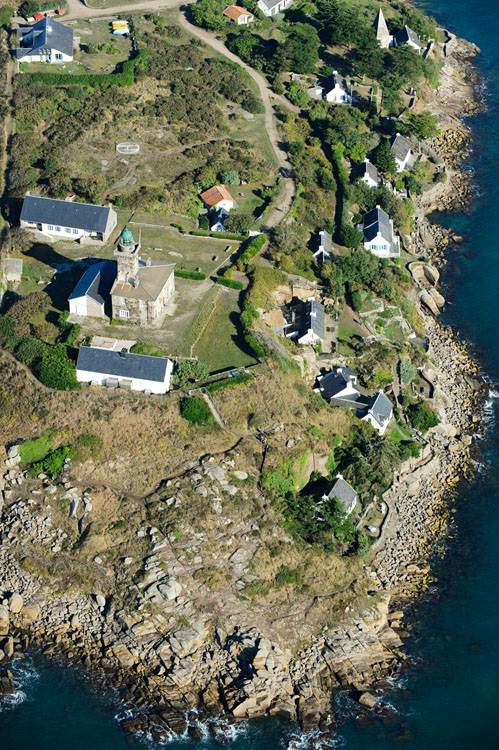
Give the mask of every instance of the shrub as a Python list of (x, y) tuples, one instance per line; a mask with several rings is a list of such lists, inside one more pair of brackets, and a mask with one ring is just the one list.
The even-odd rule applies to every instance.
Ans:
[(59, 343), (58, 345), (47, 347), (40, 361), (36, 366), (35, 373), (43, 384), (50, 388), (61, 390), (70, 390), (76, 388), (78, 384), (76, 378), (76, 369), (73, 361), (69, 359), (66, 347)]
[(91, 459), (97, 458), (101, 454), (103, 446), (103, 441), (100, 436), (93, 434), (81, 434), (75, 441), (72, 446), (74, 459), (81, 462)]
[(21, 80), (21, 85), (30, 85), (34, 83), (39, 83), (48, 86), (88, 86), (92, 88), (108, 88), (112, 86), (118, 86), (122, 87), (134, 85), (135, 79), (135, 68), (144, 58), (144, 54), (140, 53), (132, 60), (127, 60), (117, 66), (115, 71), (111, 73), (77, 74), (70, 74), (43, 72), (24, 73)]
[(217, 284), (219, 284), (232, 289), (241, 290), (244, 288), (244, 284), (241, 281), (230, 279), (223, 277), (217, 277), (215, 280)]
[(211, 232), (207, 230), (203, 230), (195, 230), (190, 233), (194, 236), (211, 236), (215, 237), (219, 239), (225, 239), (242, 241), (247, 239), (246, 235), (228, 232)]
[(15, 349), (15, 355), (18, 360), (29, 367), (34, 367), (41, 358), (46, 350), (48, 345), (42, 341), (33, 337), (28, 336), (21, 338)]
[(243, 270), (249, 263), (253, 259), (262, 251), (267, 242), (267, 235), (263, 233), (251, 238), (244, 243), (241, 248), (242, 251), (237, 260), (237, 265), (240, 270)]
[(400, 459), (402, 462), (410, 458), (418, 458), (420, 454), (420, 446), (418, 442), (409, 440), (407, 440), (399, 443), (398, 447)]
[(53, 478), (61, 474), (64, 468), (66, 458), (73, 458), (74, 453), (71, 447), (66, 445), (67, 446), (62, 446), (50, 452), (40, 461), (32, 464), (30, 468), (30, 474), (36, 476), (41, 473), (44, 473)]
[(180, 407), (182, 417), (191, 423), (197, 425), (214, 425), (214, 420), (208, 405), (204, 399), (198, 396), (193, 396), (182, 400)]
[(53, 449), (53, 445), (54, 433), (51, 431), (47, 431), (37, 438), (27, 440), (19, 446), (19, 453), (22, 465), (29, 465), (42, 459)]
[(435, 412), (424, 402), (421, 401), (416, 403), (412, 404), (407, 407), (407, 416), (413, 428), (418, 430), (423, 433), (439, 424), (439, 419)]
[(153, 343), (145, 341), (139, 340), (131, 347), (130, 351), (131, 353), (140, 354), (148, 356), (165, 357), (166, 355), (164, 351), (160, 347)]
[(205, 280), (207, 277), (205, 273), (197, 271), (192, 271), (184, 269), (176, 269), (174, 273), (176, 277), (187, 279), (196, 280)]

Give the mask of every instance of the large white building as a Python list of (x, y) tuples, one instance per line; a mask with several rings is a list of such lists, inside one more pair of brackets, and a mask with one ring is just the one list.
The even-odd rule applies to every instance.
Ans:
[(16, 50), (16, 58), (22, 62), (40, 62), (54, 64), (69, 62), (73, 61), (73, 31), (69, 28), (51, 18), (43, 18), (32, 26), (20, 27), (18, 31), (19, 46)]
[(167, 358), (143, 355), (131, 353), (124, 348), (120, 351), (92, 346), (82, 346), (79, 351), (76, 369), (76, 374), (78, 382), (137, 391), (147, 392), (155, 394), (164, 394), (170, 389), (173, 369), (173, 362)]
[(67, 200), (61, 200), (27, 195), (24, 199), (20, 219), (21, 227), (38, 231), (57, 240), (91, 240), (105, 243), (116, 226), (117, 222), (116, 212), (110, 207)]

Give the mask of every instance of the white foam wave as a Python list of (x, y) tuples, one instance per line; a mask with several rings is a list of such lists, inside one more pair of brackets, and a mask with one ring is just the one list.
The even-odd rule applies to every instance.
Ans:
[(25, 702), (28, 696), (30, 686), (39, 679), (39, 675), (35, 668), (31, 659), (27, 658), (17, 659), (9, 663), (9, 667), (12, 673), (15, 687), (15, 691), (0, 698), (0, 712), (6, 710), (10, 710)]

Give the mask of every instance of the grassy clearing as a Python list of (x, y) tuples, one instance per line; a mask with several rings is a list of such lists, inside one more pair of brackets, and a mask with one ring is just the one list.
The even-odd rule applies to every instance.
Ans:
[(47, 431), (37, 438), (26, 441), (19, 446), (19, 454), (21, 458), (21, 464), (26, 466), (44, 459), (52, 450), (54, 446), (54, 433), (51, 431)]
[(209, 366), (211, 370), (219, 370), (231, 367), (236, 368), (255, 363), (255, 359), (246, 348), (239, 320), (239, 311), (238, 294), (229, 290), (223, 290), (217, 300), (215, 309), (201, 337), (194, 348), (194, 354)]

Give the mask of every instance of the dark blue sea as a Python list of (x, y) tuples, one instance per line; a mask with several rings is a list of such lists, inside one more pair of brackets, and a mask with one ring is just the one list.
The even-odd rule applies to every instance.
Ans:
[[(350, 750), (385, 750), (398, 747), (408, 750), (499, 750), (499, 421), (499, 403), (492, 395), (489, 405), (490, 429), (482, 443), (483, 469), (477, 468), (475, 480), (462, 486), (456, 503), (455, 530), (445, 559), (436, 565), (438, 584), (435, 592), (418, 609), (413, 635), (406, 644), (414, 665), (384, 698), (391, 709), (389, 720), (374, 720), (367, 725), (357, 722), (355, 708), (344, 695), (337, 699), (338, 724), (333, 746)], [(487, 111), (472, 121), (475, 139), (469, 167), (473, 172), (478, 195), (468, 214), (441, 218), (466, 238), (453, 254), (442, 278), (449, 303), (443, 319), (456, 328), (471, 345), (493, 384), (499, 380), (499, 0), (421, 0), (419, 6), (436, 16), (448, 28), (478, 44), (483, 52), (476, 60), (484, 82)], [(0, 706), (0, 750), (144, 750), (148, 742), (124, 737), (119, 727), (113, 697), (95, 689), (78, 673), (37, 658), (20, 662), (15, 667), (21, 688), (13, 701)], [(274, 750), (284, 748), (295, 730), (276, 721), (263, 721), (240, 727), (227, 741), (232, 750)], [(171, 750), (190, 747), (190, 740), (180, 740), (170, 743)], [(220, 746), (218, 742), (208, 738), (199, 749), (206, 750)]]

